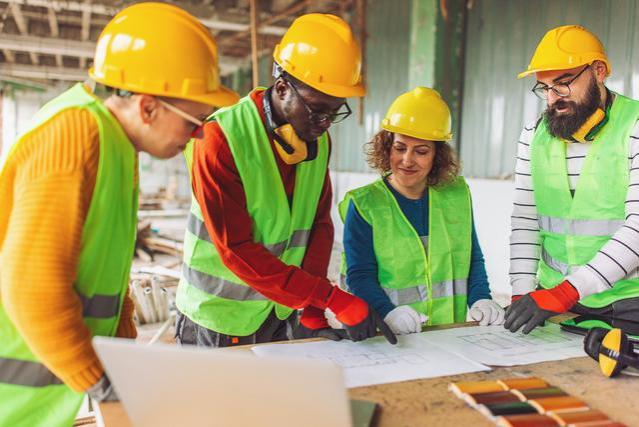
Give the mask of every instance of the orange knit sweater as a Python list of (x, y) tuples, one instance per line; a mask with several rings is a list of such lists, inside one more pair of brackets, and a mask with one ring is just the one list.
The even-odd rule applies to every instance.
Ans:
[[(30, 348), (43, 364), (75, 391), (83, 391), (93, 385), (103, 374), (103, 369), (91, 343), (91, 335), (82, 318), (82, 305), (73, 288), (79, 256), (83, 226), (93, 193), (99, 159), (99, 136), (97, 122), (88, 111), (77, 109), (70, 109), (62, 112), (25, 137), (8, 159), (0, 177), (0, 302)], [(132, 316), (133, 304), (128, 295), (124, 301), (117, 336), (133, 338), (137, 335)]]

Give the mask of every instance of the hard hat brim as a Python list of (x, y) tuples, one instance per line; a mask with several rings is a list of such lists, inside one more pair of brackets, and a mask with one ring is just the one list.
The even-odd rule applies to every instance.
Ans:
[(308, 79), (300, 78), (291, 73), (290, 74), (307, 85), (323, 93), (334, 97), (341, 98), (361, 97), (365, 96), (366, 92), (365, 86), (363, 84), (359, 83), (353, 86), (344, 86), (321, 82), (303, 81)]
[(408, 136), (427, 141), (443, 142), (447, 142), (451, 140), (453, 136), (452, 133), (450, 133), (444, 136), (437, 136), (430, 134), (419, 132), (412, 130), (403, 129), (389, 124), (381, 124), (382, 129), (386, 130), (390, 132)]
[(226, 87), (221, 85), (217, 91), (208, 94), (189, 97), (188, 100), (191, 100), (215, 107), (223, 107), (232, 105), (238, 102), (240, 98), (238, 94), (234, 91)]

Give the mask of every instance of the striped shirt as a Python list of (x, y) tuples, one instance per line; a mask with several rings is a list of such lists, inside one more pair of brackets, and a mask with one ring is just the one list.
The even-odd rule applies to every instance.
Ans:
[[(614, 283), (623, 278), (639, 277), (639, 122), (636, 122), (630, 137), (628, 162), (629, 172), (629, 185), (625, 203), (626, 216), (624, 225), (617, 230), (611, 238), (588, 263), (570, 272), (565, 278), (579, 291), (581, 298), (609, 289)], [(541, 249), (537, 210), (534, 199), (531, 172), (531, 151), (530, 147), (535, 131), (535, 123), (524, 127), (518, 142), (515, 176), (516, 187), (511, 222), (510, 249), (510, 279), (513, 295), (522, 295), (535, 289), (538, 283), (536, 275)], [(574, 193), (585, 158), (593, 143), (567, 143), (566, 160), (570, 190)]]

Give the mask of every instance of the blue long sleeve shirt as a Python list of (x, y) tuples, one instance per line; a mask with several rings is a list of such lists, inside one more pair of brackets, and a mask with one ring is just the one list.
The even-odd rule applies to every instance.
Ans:
[[(348, 208), (345, 223), (343, 239), (344, 249), (348, 267), (347, 274), (347, 283), (351, 292), (364, 300), (384, 318), (395, 306), (383, 290), (378, 280), (378, 267), (373, 244), (373, 231), (371, 225), (362, 218), (352, 202)], [(469, 307), (480, 299), (491, 299), (489, 285), (485, 267), (483, 254), (477, 237), (473, 220), (472, 231), (471, 262), (468, 283), (468, 297), (467, 301)], [(409, 199), (397, 192), (385, 179), (385, 183), (397, 201), (402, 211), (419, 236), (427, 236), (429, 232), (429, 192), (425, 191), (423, 197), (417, 200)]]

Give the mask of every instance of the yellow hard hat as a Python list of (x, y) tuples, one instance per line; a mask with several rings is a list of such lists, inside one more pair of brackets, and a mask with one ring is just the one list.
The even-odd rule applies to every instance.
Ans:
[(425, 87), (416, 87), (416, 88), (399, 96), (391, 105), (382, 121), (381, 127), (387, 131), (426, 140), (437, 141), (447, 141), (452, 138), (451, 127), (451, 115), (449, 107), (436, 90)]
[(184, 99), (218, 107), (232, 104), (238, 101), (238, 94), (220, 84), (217, 47), (211, 34), (196, 18), (180, 8), (168, 4), (151, 2), (135, 4), (120, 11), (106, 26), (98, 39), (93, 66), (89, 71), (91, 78), (104, 85), (133, 92)]
[(304, 15), (296, 19), (284, 35), (281, 41), (275, 48), (273, 56), (275, 61), (284, 71), (297, 79), (321, 92), (335, 97), (344, 98), (365, 95), (365, 89), (361, 82), (361, 50), (348, 24), (335, 15), (314, 13)]
[(547, 32), (538, 45), (526, 71), (518, 74), (518, 78), (522, 78), (531, 74), (543, 71), (571, 69), (599, 60), (605, 63), (607, 67), (607, 74), (611, 73), (611, 67), (602, 44), (596, 36), (581, 26), (575, 25), (568, 25), (555, 28)]

